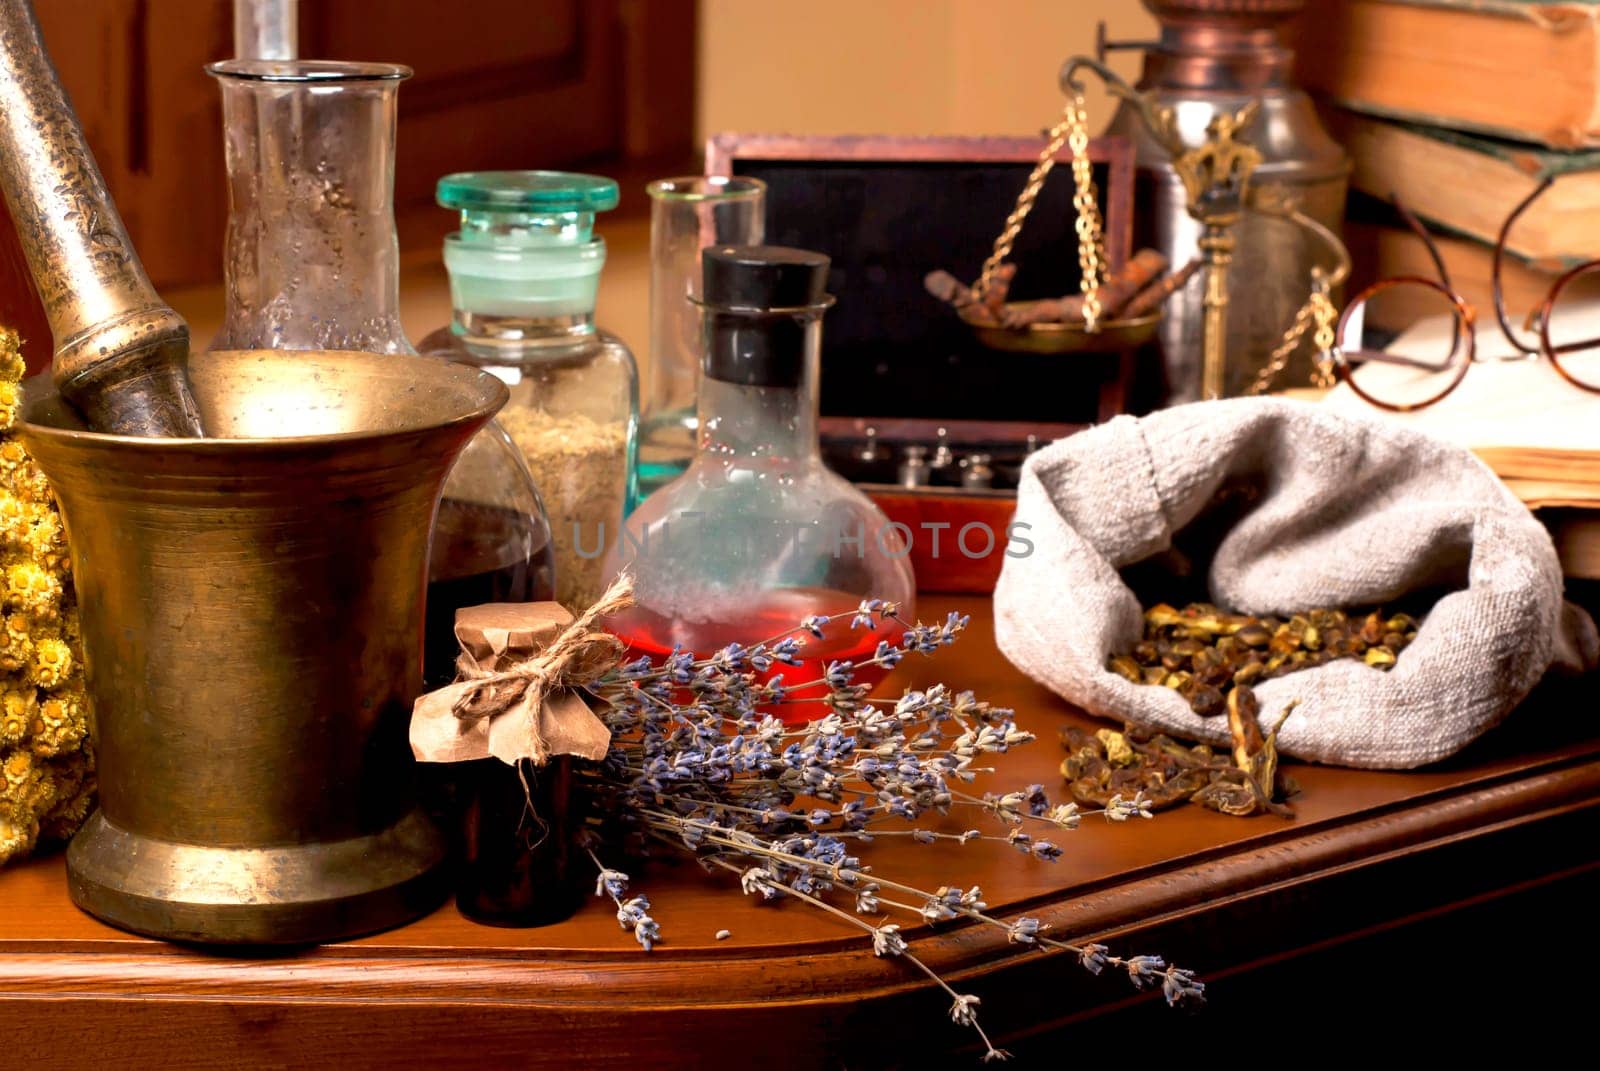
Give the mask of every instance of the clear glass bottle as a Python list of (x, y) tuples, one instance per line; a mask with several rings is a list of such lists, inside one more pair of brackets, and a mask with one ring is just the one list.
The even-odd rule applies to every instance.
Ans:
[[(904, 534), (858, 489), (825, 467), (819, 452), (817, 409), (822, 314), (833, 300), (824, 291), (829, 261), (823, 254), (777, 247), (708, 248), (703, 255), (702, 305), (705, 321), (696, 454), (684, 474), (644, 501), (627, 521), (624, 538), (611, 549), (610, 568), (634, 573), (636, 605), (609, 622), (634, 655), (662, 656), (676, 646), (706, 655), (732, 642), (748, 644), (794, 629), (807, 615), (845, 613), (869, 597), (896, 602), (907, 621), (913, 613), (914, 583)], [(808, 639), (800, 667), (776, 666), (791, 685), (821, 678), (827, 662), (868, 659), (880, 640), (896, 641), (904, 625), (852, 630), (841, 623), (820, 639)], [(820, 716), (820, 704), (798, 703), (788, 708), (790, 721)], [(875, 683), (881, 672), (857, 676), (858, 683)]]
[(230, 207), (225, 242), (225, 306), (223, 323), (210, 349), (354, 350), (385, 353), (414, 353), (401, 328), (398, 297), (398, 247), (393, 211), (394, 148), (399, 86), (412, 70), (396, 64), (306, 60), (230, 60), (207, 65), (221, 89), (225, 156)]
[[(221, 86), (230, 207), (225, 254), (226, 316), (211, 349), (350, 350), (384, 353), (415, 353), (399, 321), (399, 247), (392, 208), (398, 86), (412, 71), (394, 64), (305, 60), (229, 60), (206, 67)], [(433, 529), (424, 641), (424, 684), (434, 688), (452, 681), (457, 647), (453, 627), (456, 608), (492, 601), (525, 601), (549, 598), (553, 592), (549, 526), (532, 477), (504, 429), (492, 423), (463, 450), (446, 485)]]
[(454, 321), (425, 338), (422, 352), (470, 364), (497, 375), (510, 386), (511, 399), (498, 418), (520, 450), (541, 491), (552, 524), (557, 599), (577, 614), (598, 598), (605, 584), (603, 546), (616, 539), (624, 516), (635, 500), (638, 376), (633, 354), (619, 338), (595, 327), (594, 310), (599, 277), (606, 255), (604, 240), (592, 233), (595, 214), (616, 206), (619, 190), (612, 179), (562, 172), (516, 171), (453, 174), (439, 180), (437, 202), (461, 212), (461, 230), (445, 239), (444, 257), (451, 283)]
[(699, 378), (701, 318), (696, 302), (701, 279), (701, 252), (709, 246), (754, 246), (764, 239), (766, 184), (750, 177), (692, 176), (657, 180), (646, 186), (651, 200), (650, 358), (639, 457), (641, 493), (648, 494), (682, 474), (694, 454), (696, 431), (696, 390)]

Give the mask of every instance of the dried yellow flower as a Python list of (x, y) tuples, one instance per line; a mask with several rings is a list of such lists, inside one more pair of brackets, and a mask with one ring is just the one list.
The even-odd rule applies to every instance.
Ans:
[(70, 563), (67, 555), (65, 531), (57, 516), (46, 510), (41, 510), (36, 520), (30, 525), (23, 542), (26, 553), (53, 574), (61, 575), (70, 570)]
[(49, 690), (57, 687), (68, 681), (75, 662), (66, 642), (58, 638), (44, 638), (36, 642), (33, 664), (29, 668), (29, 678), (42, 689)]
[(39, 706), (35, 687), (7, 687), (0, 697), (0, 748), (17, 745), (34, 728)]
[[(13, 386), (19, 385), (25, 374), (25, 361), (21, 353), (21, 338), (12, 328), (0, 327), (0, 381)], [(3, 425), (0, 430), (8, 429), (10, 425)]]
[(37, 764), (30, 751), (14, 750), (0, 764), (0, 794), (36, 811), (53, 802), (54, 789), (47, 781), (44, 770)]
[(0, 620), (0, 863), (29, 852), (40, 839), (65, 840), (82, 824), (92, 807), (95, 781), (89, 730), (91, 712), (82, 679), (81, 637), (64, 531), (48, 482), (13, 433), (24, 368), (16, 333), (0, 327), (0, 600), (4, 613)]
[(19, 383), (0, 380), (0, 425), (8, 427), (12, 426), (16, 423), (22, 398), (21, 389)]
[(8, 806), (4, 800), (0, 800), (0, 859), (8, 859), (30, 851), (39, 833), (39, 824), (33, 814), (20, 806)]
[(14, 439), (7, 439), (4, 443), (0, 443), (0, 475), (8, 479), (28, 461), (28, 456), (21, 443)]
[(0, 539), (9, 547), (20, 547), (25, 541), (28, 533), (35, 521), (36, 507), (22, 500), (7, 490), (0, 490)]
[(9, 483), (14, 493), (24, 501), (44, 505), (53, 505), (53, 492), (46, 477), (30, 459), (10, 475)]
[(52, 695), (37, 705), (37, 711), (31, 723), (33, 753), (40, 757), (54, 757), (78, 750), (88, 735), (87, 700), (80, 687), (73, 687)]
[(32, 663), (34, 651), (34, 632), (35, 626), (33, 617), (25, 612), (15, 611), (4, 615), (4, 627), (0, 629), (0, 672), (13, 673), (25, 670)]
[(22, 560), (9, 565), (5, 571), (4, 605), (9, 609), (18, 609), (30, 614), (37, 620), (43, 621), (52, 619), (56, 616), (62, 593), (60, 577), (33, 560)]

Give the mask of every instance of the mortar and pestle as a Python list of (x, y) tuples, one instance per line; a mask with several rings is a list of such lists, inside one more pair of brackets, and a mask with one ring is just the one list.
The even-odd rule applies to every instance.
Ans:
[(23, 440), (52, 484), (68, 531), (96, 732), (100, 805), (66, 852), (71, 897), (80, 908), (118, 927), (172, 940), (242, 944), (299, 944), (351, 936), (409, 921), (442, 901), (445, 842), (414, 804), (407, 724), (418, 691), (429, 532), (443, 482), (456, 455), (508, 398), (499, 380), (465, 366), (424, 358), (357, 353), (219, 352), (189, 358), (187, 325), (154, 291), (130, 243), (45, 52), (26, 0), (0, 0), (0, 180), (55, 337), (53, 372), (28, 382)]

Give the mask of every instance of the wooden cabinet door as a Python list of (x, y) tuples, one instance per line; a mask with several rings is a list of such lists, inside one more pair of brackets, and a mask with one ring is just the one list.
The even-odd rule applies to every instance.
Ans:
[[(450, 171), (492, 168), (614, 167), (620, 157), (691, 145), (694, 0), (301, 0), (300, 53), (309, 58), (391, 61), (410, 65), (416, 75), (400, 89), (396, 197), (403, 245), (431, 244), (453, 224), (450, 215), (432, 204), (436, 179)], [(45, 40), (144, 265), (159, 288), (220, 280), (226, 203), (218, 89), (201, 67), (232, 54), (231, 4), (225, 0), (34, 0)]]
[(381, 19), (373, 18), (373, 4), (307, 3), (301, 4), (301, 55), (354, 60), (380, 60), (407, 64), (416, 74), (400, 88), (395, 195), (404, 245), (435, 241), (456, 223), (453, 216), (433, 204), (436, 179), (452, 171), (562, 167), (578, 161), (617, 157), (623, 148), (621, 54), (618, 0), (470, 0), (448, 5), (432, 0), (384, 0)]

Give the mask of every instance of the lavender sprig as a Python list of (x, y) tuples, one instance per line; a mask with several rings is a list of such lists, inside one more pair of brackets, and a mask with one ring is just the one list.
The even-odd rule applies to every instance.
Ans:
[(659, 925), (648, 914), (650, 905), (647, 897), (641, 895), (623, 899), (627, 892), (629, 878), (627, 874), (605, 867), (591, 849), (585, 848), (599, 873), (596, 884), (595, 895), (609, 895), (616, 905), (619, 924), (625, 930), (630, 930), (646, 952), (651, 951), (660, 939)]

